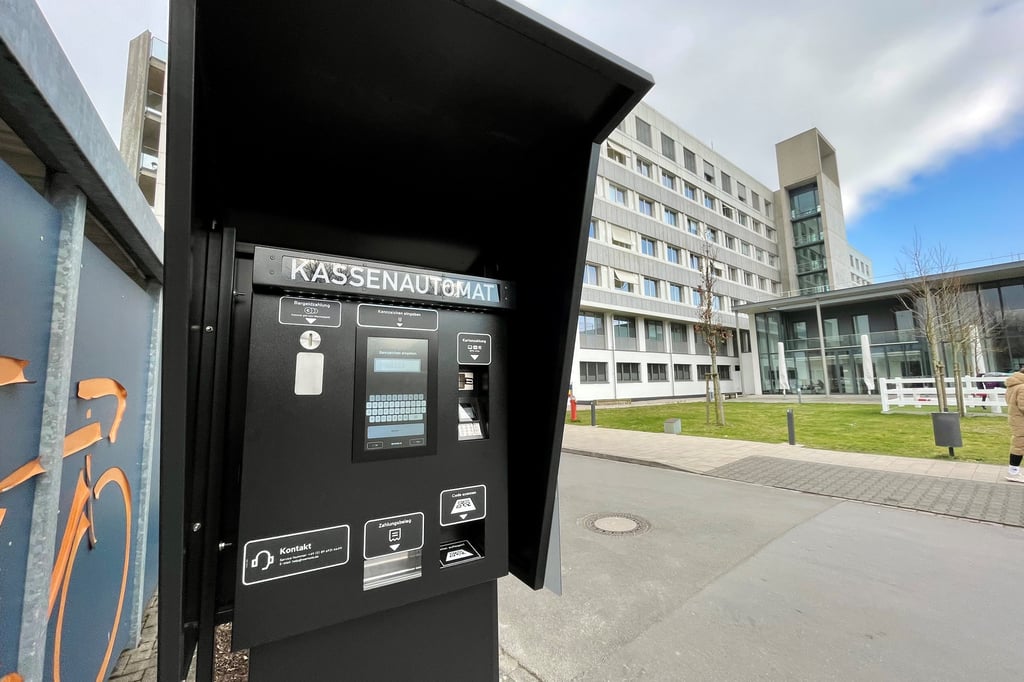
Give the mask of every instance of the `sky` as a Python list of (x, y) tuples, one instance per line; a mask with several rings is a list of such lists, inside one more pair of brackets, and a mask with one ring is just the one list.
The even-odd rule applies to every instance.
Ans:
[[(778, 187), (774, 144), (815, 126), (836, 149), (848, 240), (873, 261), (876, 282), (906, 275), (915, 243), (925, 250), (941, 249), (961, 268), (1024, 260), (1024, 95), (1024, 0), (719, 0), (523, 0), (522, 5), (652, 75), (655, 83), (645, 100), (672, 121), (769, 187)], [(119, 138), (128, 42), (145, 29), (167, 39), (167, 0), (38, 0), (39, 6), (115, 141)]]

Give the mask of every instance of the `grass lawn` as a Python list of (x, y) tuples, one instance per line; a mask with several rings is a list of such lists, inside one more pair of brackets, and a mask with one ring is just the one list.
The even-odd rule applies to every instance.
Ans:
[[(601, 427), (663, 433), (665, 419), (680, 418), (682, 434), (709, 437), (777, 443), (788, 443), (787, 410), (793, 409), (796, 444), (808, 447), (840, 451), (883, 454), (936, 459), (949, 459), (949, 448), (935, 446), (931, 416), (934, 408), (899, 408), (888, 414), (882, 414), (878, 405), (811, 403), (761, 403), (730, 400), (725, 403), (726, 426), (715, 426), (713, 407), (710, 424), (706, 423), (705, 402), (694, 402), (596, 409), (596, 422)], [(983, 412), (960, 419), (963, 446), (954, 450), (956, 460), (1001, 464), (1007, 463), (1010, 436), (1006, 416)], [(589, 406), (582, 406), (578, 413), (578, 423), (590, 425), (591, 416)]]

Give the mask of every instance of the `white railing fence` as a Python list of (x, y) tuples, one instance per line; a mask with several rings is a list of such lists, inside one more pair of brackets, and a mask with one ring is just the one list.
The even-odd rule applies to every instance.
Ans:
[[(928, 405), (938, 405), (937, 392), (934, 377), (910, 377), (908, 378), (879, 378), (877, 382), (883, 413), (889, 412), (891, 407), (900, 407), (913, 406), (919, 408)], [(962, 377), (964, 400), (967, 407), (987, 407), (994, 413), (1001, 413), (1006, 405), (1005, 398), (1006, 389), (1002, 386), (995, 388), (984, 388), (1000, 380), (989, 377)], [(945, 377), (945, 389), (948, 405), (952, 407), (957, 403), (954, 377)]]

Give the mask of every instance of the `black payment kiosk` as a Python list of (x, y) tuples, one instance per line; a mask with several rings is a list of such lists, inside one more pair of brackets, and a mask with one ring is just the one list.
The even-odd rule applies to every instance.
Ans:
[[(242, 442), (233, 638), (235, 648), (247, 648), (493, 580), (507, 573), (507, 458), (508, 420), (507, 313), (514, 308), (514, 287), (507, 281), (254, 245), (250, 262), (245, 253), (234, 295), (251, 301), (244, 433)], [(471, 618), (462, 606), (452, 619)]]
[(249, 680), (485, 680), (498, 678), (497, 580), (510, 575), (536, 590), (559, 581), (556, 479), (600, 144), (652, 87), (651, 76), (510, 0), (313, 1), (250, 6), (206, 0), (171, 0), (166, 120), (167, 147), (161, 398), (159, 680), (212, 680), (219, 636), (228, 633), (233, 651), (247, 650)]

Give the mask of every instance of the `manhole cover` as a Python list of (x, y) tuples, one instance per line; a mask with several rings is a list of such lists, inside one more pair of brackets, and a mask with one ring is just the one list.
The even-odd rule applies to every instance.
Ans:
[(636, 535), (646, 532), (651, 527), (648, 521), (634, 514), (615, 512), (603, 512), (589, 515), (580, 520), (583, 526), (598, 533), (609, 535)]

